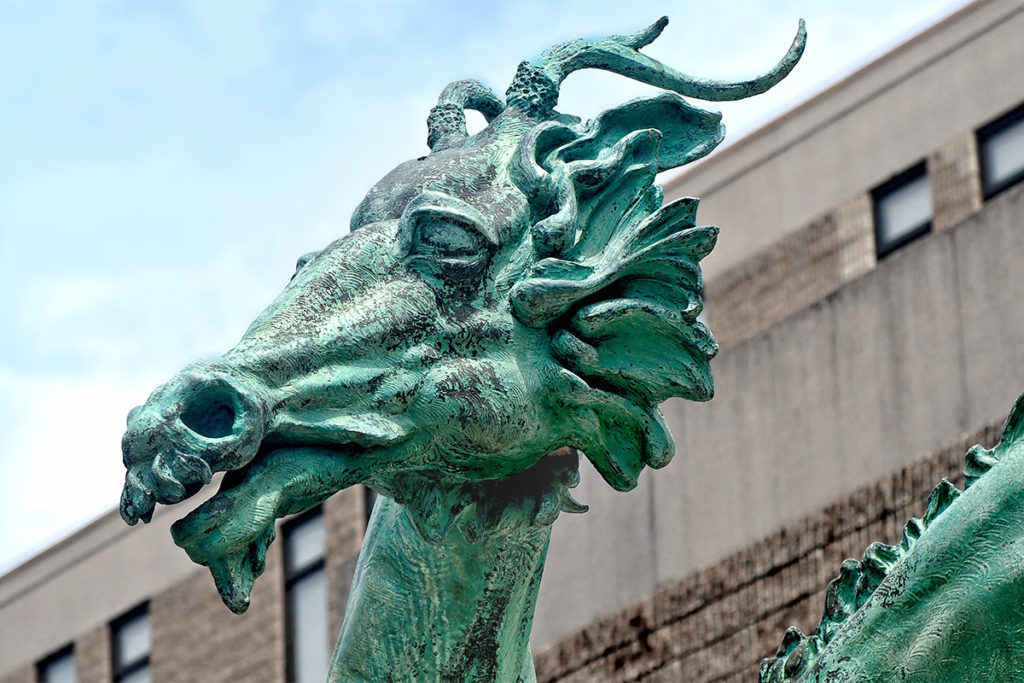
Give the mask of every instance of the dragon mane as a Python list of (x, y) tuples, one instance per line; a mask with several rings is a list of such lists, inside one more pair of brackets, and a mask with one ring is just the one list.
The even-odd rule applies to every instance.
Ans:
[(673, 441), (657, 405), (672, 396), (708, 401), (714, 390), (708, 362), (719, 349), (711, 333), (697, 318), (702, 309), (700, 260), (713, 249), (719, 229), (695, 226), (697, 199), (683, 198), (663, 206), (663, 190), (654, 182), (657, 171), (678, 166), (708, 154), (725, 136), (718, 114), (695, 108), (671, 92), (611, 109), (586, 125), (552, 121), (539, 124), (522, 139), (512, 164), (512, 178), (529, 199), (533, 215), (531, 239), (541, 259), (511, 291), (511, 303), (519, 320), (530, 327), (548, 329), (552, 354), (562, 363), (574, 406), (589, 424), (589, 439), (580, 446), (601, 474), (617, 490), (633, 489), (644, 464), (658, 468), (668, 463), (674, 452)]

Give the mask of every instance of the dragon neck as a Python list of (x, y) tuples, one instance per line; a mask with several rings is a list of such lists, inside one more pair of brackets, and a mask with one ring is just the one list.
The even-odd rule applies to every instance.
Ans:
[(414, 526), (404, 505), (382, 497), (375, 506), (361, 551), (341, 635), (331, 663), (329, 681), (384, 680), (535, 681), (529, 638), (535, 606), (550, 535), (550, 524), (488, 525), (476, 543), (470, 543), (456, 530), (437, 543), (425, 540)]

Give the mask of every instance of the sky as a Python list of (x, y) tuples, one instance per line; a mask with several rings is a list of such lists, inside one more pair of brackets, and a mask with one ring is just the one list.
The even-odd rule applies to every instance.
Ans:
[[(425, 116), (449, 81), (474, 77), (503, 93), (520, 61), (566, 39), (633, 32), (665, 14), (672, 23), (646, 53), (679, 70), (703, 77), (739, 79), (765, 71), (785, 52), (802, 16), (809, 34), (805, 56), (787, 80), (767, 94), (742, 102), (705, 105), (723, 111), (728, 145), (967, 3), (962, 0), (718, 0), (714, 2), (569, 0), (562, 2), (250, 0), (114, 1), (0, 0), (0, 567), (5, 571), (117, 505), (124, 474), (119, 445), (127, 411), (189, 362), (225, 353), (289, 280), (296, 258), (345, 234), (351, 211), (373, 183), (401, 161), (427, 153)], [(572, 74), (562, 89), (559, 109), (585, 118), (653, 89), (604, 72)]]

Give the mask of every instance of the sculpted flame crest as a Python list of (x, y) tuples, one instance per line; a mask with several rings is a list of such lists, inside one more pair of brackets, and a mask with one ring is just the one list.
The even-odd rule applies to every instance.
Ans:
[[(715, 246), (717, 228), (696, 226), (697, 199), (683, 199), (665, 205), (654, 175), (707, 155), (724, 137), (719, 115), (692, 107), (679, 94), (707, 100), (737, 100), (763, 92), (785, 77), (799, 59), (806, 38), (803, 25), (786, 57), (764, 77), (738, 83), (704, 81), (675, 71), (638, 52), (666, 27), (665, 18), (635, 35), (568, 42), (520, 65), (505, 102), (475, 80), (449, 84), (428, 117), (429, 156), (402, 163), (372, 188), (352, 215), (351, 234), (302, 259), (289, 285), (221, 360), (188, 366), (131, 413), (122, 446), (127, 475), (120, 508), (127, 523), (150, 519), (155, 503), (176, 503), (193, 494), (218, 471), (226, 472), (219, 493), (173, 527), (174, 541), (210, 570), (228, 607), (243, 612), (273, 536), (275, 519), (310, 508), (341, 489), (361, 482), (383, 494), (371, 520), (331, 675), (335, 680), (526, 680), (534, 677), (527, 638), (551, 525), (561, 510), (583, 511), (567, 491), (578, 479), (577, 447), (615, 489), (630, 490), (644, 466), (665, 466), (675, 449), (657, 406), (671, 395), (707, 401), (714, 390), (708, 363), (718, 348), (710, 332), (696, 319), (702, 308), (700, 260)], [(621, 105), (586, 123), (555, 110), (561, 81), (583, 67), (609, 70), (671, 92)], [(469, 137), (464, 111), (480, 110), (489, 126)]]

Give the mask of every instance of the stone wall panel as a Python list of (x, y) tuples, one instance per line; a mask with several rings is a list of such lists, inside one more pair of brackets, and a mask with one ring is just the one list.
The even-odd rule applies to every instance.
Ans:
[(603, 681), (755, 681), (761, 658), (773, 655), (786, 628), (793, 625), (808, 633), (816, 627), (824, 605), (824, 592), (845, 558), (860, 557), (871, 542), (898, 543), (908, 518), (922, 515), (932, 488), (945, 476), (962, 488), (963, 453), (976, 442), (990, 447), (998, 441), (1001, 425), (993, 423), (966, 435), (942, 449), (844, 497), (815, 514), (802, 518), (712, 565), (706, 567), (536, 653), (537, 676), (540, 682)]

